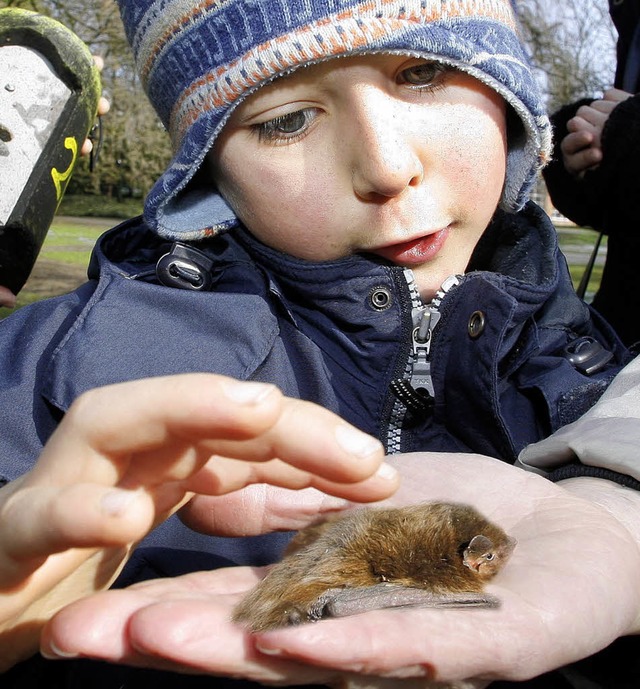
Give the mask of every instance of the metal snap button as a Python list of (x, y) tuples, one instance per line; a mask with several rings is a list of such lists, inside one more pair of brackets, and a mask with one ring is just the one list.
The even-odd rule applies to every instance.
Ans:
[(478, 338), (484, 331), (486, 326), (486, 319), (485, 314), (481, 311), (474, 311), (471, 315), (468, 322), (468, 333), (471, 338), (474, 339)]
[(392, 303), (392, 295), (390, 290), (384, 286), (377, 286), (370, 291), (369, 298), (369, 303), (376, 311), (383, 311), (389, 308)]

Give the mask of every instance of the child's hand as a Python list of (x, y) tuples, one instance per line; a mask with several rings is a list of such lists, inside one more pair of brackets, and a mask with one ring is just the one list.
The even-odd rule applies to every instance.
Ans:
[(568, 172), (580, 178), (588, 170), (596, 167), (602, 160), (601, 136), (608, 117), (616, 106), (633, 95), (618, 89), (608, 89), (602, 99), (596, 100), (589, 105), (581, 106), (574, 117), (568, 121), (567, 126), (569, 134), (565, 136), (561, 143), (564, 165)]
[(215, 375), (193, 374), (125, 383), (94, 390), (77, 399), (44, 449), (34, 470), (0, 489), (0, 590), (4, 594), (0, 614), (0, 630), (27, 629), (31, 638), (46, 619), (62, 605), (107, 586), (117, 574), (133, 544), (188, 500), (194, 492), (219, 495), (252, 483), (267, 482), (290, 488), (314, 487), (351, 500), (376, 500), (389, 495), (397, 487), (397, 477), (382, 463), (383, 451), (379, 443), (318, 406), (283, 397), (273, 385), (241, 382)]
[(640, 525), (640, 497), (631, 491), (597, 479), (573, 479), (562, 487), (498, 461), (476, 456), (420, 454), (393, 457), (405, 479), (392, 504), (428, 499), (458, 500), (474, 505), (519, 541), (510, 562), (487, 589), (503, 601), (499, 610), (450, 610), (416, 609), (370, 612), (356, 617), (331, 620), (251, 636), (229, 622), (230, 612), (241, 594), (256, 582), (257, 572), (241, 568), (194, 574), (178, 579), (149, 582), (126, 590), (105, 592), (68, 607), (50, 622), (43, 637), (43, 651), (52, 655), (54, 647), (67, 654), (82, 655), (142, 665), (237, 675), (260, 681), (281, 683), (332, 682), (359, 674), (379, 677), (380, 686), (396, 686), (400, 677), (414, 687), (430, 678), (445, 682), (471, 678), (481, 686), (488, 678), (525, 679), (597, 652), (618, 636), (639, 630), (640, 591), (637, 585), (640, 557), (635, 534), (614, 517), (617, 502), (623, 504), (628, 527)]

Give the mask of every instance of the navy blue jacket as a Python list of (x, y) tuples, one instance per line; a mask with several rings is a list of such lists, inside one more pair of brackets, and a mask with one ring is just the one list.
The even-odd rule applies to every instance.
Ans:
[[(157, 266), (172, 262), (172, 245), (152, 234), (137, 218), (102, 236), (93, 254), (89, 282), (71, 294), (22, 309), (0, 325), (1, 406), (0, 477), (9, 481), (28, 470), (63, 414), (79, 394), (96, 386), (143, 377), (191, 371), (212, 371), (240, 378), (275, 382), (286, 394), (319, 402), (362, 429), (379, 437), (391, 452), (423, 450), (480, 452), (513, 462), (521, 449), (577, 418), (597, 400), (628, 355), (608, 326), (575, 296), (565, 262), (557, 247), (555, 230), (542, 211), (531, 203), (520, 215), (498, 214), (476, 249), (466, 274), (451, 280), (430, 306), (418, 302), (409, 272), (371, 256), (355, 256), (330, 262), (312, 263), (285, 256), (263, 245), (240, 229), (197, 245), (196, 263), (211, 261), (208, 290), (175, 289), (159, 283)], [(173, 517), (147, 538), (121, 576), (119, 584), (228, 564), (263, 564), (279, 557), (286, 534), (250, 539), (221, 539), (195, 534)], [(60, 686), (76, 686), (67, 678)]]

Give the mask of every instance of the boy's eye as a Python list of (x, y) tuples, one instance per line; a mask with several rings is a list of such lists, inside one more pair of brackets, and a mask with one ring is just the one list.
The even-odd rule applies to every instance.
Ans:
[(435, 86), (439, 83), (440, 78), (447, 68), (439, 63), (435, 62), (422, 62), (406, 69), (401, 72), (401, 80), (405, 83), (416, 86), (420, 86), (424, 87)]
[(315, 112), (314, 108), (306, 108), (277, 117), (262, 123), (257, 124), (252, 127), (258, 132), (259, 140), (276, 142), (281, 141), (291, 141), (302, 135), (306, 130), (313, 119)]

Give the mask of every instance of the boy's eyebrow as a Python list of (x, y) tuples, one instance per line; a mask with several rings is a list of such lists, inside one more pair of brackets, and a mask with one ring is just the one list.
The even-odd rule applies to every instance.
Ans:
[[(230, 120), (239, 123), (243, 123), (248, 120), (255, 118), (268, 111), (281, 106), (285, 106), (289, 101), (287, 94), (276, 88), (280, 85), (286, 88), (286, 82), (280, 82), (279, 78), (256, 91), (237, 105), (232, 114)], [(283, 75), (282, 79), (289, 78), (294, 75), (290, 74)], [(295, 101), (294, 94), (291, 92), (291, 102)], [(270, 86), (276, 86), (274, 90), (269, 89)]]

